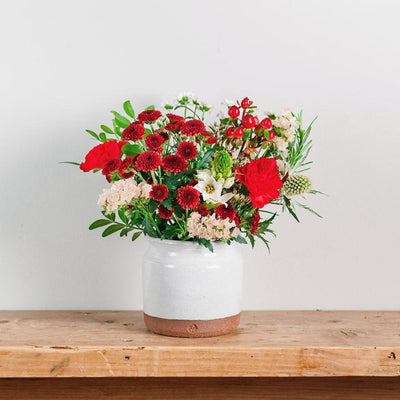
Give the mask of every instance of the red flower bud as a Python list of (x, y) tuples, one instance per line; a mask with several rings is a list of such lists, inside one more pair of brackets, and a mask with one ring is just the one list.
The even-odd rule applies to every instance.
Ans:
[(260, 124), (261, 126), (266, 129), (270, 129), (272, 126), (272, 122), (270, 118), (266, 118), (264, 119), (260, 122)]
[(228, 111), (229, 116), (234, 119), (235, 118), (236, 118), (240, 115), (240, 111), (238, 107), (236, 106), (231, 106)]
[(241, 105), (244, 109), (248, 108), (252, 105), (252, 101), (250, 101), (248, 97), (246, 97), (241, 101)]
[(244, 135), (244, 131), (242, 127), (238, 127), (234, 130), (233, 135), (234, 137), (238, 138), (242, 138)]
[(254, 117), (250, 114), (248, 114), (244, 116), (241, 123), (243, 127), (247, 129), (251, 129), (256, 125), (256, 121)]

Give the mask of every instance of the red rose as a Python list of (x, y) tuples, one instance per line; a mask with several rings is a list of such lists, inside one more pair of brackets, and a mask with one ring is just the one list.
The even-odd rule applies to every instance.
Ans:
[(276, 164), (276, 160), (273, 158), (262, 158), (253, 160), (241, 167), (236, 167), (236, 177), (242, 184), (246, 186), (249, 191), (249, 197), (252, 202), (254, 208), (262, 208), (272, 200), (279, 197), (279, 190), (283, 185), (280, 179)]
[(85, 160), (80, 166), (80, 169), (87, 172), (96, 168), (102, 168), (110, 161), (120, 157), (122, 153), (121, 148), (127, 143), (124, 141), (120, 141), (115, 140), (102, 143), (96, 146), (86, 155)]

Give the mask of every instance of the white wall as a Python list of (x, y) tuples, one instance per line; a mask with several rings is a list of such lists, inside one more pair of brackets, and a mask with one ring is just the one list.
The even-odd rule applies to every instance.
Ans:
[(0, 309), (137, 309), (141, 307), (140, 261), (147, 242), (141, 239), (134, 245), (117, 237), (101, 238), (99, 231), (88, 231), (87, 226), (100, 215), (95, 201), (104, 184), (103, 177), (82, 173), (75, 167), (57, 163), (64, 160), (81, 160), (93, 143), (85, 132), (111, 120), (110, 109), (120, 109), (124, 100), (131, 99), (137, 108), (169, 99), (181, 90), (192, 90), (213, 104), (247, 95), (265, 108), (278, 111), (287, 106), (295, 110), (304, 109), (308, 121), (316, 114), (320, 117), (315, 125), (312, 175), (316, 187), (331, 196), (315, 198), (312, 203), (326, 218), (320, 220), (307, 213), (300, 213), (302, 224), (297, 224), (284, 214), (275, 226), (279, 237), (272, 242), (271, 257), (260, 244), (254, 251), (242, 248), (246, 263), (244, 308), (251, 309), (400, 309), (399, 217), (400, 185), (399, 180), (400, 30), (398, 20), (400, 5), (398, 1), (271, 1), (206, 0), (198, 1), (2, 1), (0, 15), (1, 62), (0, 67), (1, 152), (0, 239)]

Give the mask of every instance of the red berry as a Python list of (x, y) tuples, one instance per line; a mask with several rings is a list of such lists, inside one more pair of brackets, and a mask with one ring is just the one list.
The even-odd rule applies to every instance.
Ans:
[(226, 132), (226, 136), (229, 137), (234, 137), (234, 129), (233, 127), (229, 127)]
[(264, 119), (260, 122), (260, 124), (261, 126), (266, 129), (270, 129), (272, 126), (272, 122), (270, 118), (266, 118)]
[(275, 132), (272, 130), (270, 130), (269, 133), (269, 140), (273, 140), (275, 137)]
[(258, 123), (259, 125), (259, 118), (256, 116), (254, 116), (254, 118), (257, 126)]
[(251, 129), (256, 125), (256, 121), (254, 117), (252, 115), (248, 114), (244, 116), (241, 123), (243, 127), (247, 129)]
[(246, 109), (247, 108), (249, 108), (251, 106), (252, 102), (252, 100), (251, 102), (247, 96), (246, 98), (244, 98), (241, 102), (241, 106)]
[(244, 132), (243, 128), (239, 127), (238, 127), (234, 130), (233, 135), (234, 137), (238, 138), (242, 138), (244, 136)]
[(240, 115), (240, 111), (238, 107), (236, 106), (231, 106), (228, 111), (229, 116), (232, 118), (236, 118)]

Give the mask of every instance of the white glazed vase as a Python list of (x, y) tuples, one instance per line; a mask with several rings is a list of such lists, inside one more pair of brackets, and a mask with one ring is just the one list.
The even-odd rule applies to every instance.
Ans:
[(187, 337), (203, 337), (223, 335), (233, 331), (238, 327), (240, 319), (242, 288), (243, 265), (241, 256), (235, 244), (228, 245), (221, 242), (213, 243), (214, 253), (197, 243), (171, 240), (164, 240), (149, 238), (149, 246), (143, 258), (143, 291), (144, 317), (146, 325), (153, 332), (170, 336)]

